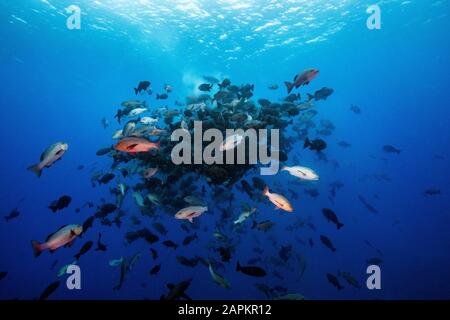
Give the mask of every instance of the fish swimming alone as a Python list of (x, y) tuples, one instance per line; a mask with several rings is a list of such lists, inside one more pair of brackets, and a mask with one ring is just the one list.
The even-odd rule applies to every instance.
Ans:
[(128, 137), (124, 138), (120, 141), (120, 142), (115, 145), (115, 149), (119, 151), (130, 153), (148, 152), (149, 151), (154, 149), (159, 150), (160, 146), (160, 141), (156, 142), (152, 142), (144, 138)]
[(266, 186), (263, 191), (263, 195), (267, 196), (270, 201), (278, 208), (284, 210), (288, 212), (293, 212), (293, 208), (291, 204), (289, 202), (284, 196), (274, 193), (270, 193), (268, 187)]
[(49, 168), (57, 161), (61, 159), (61, 158), (68, 149), (68, 144), (63, 142), (57, 142), (46, 149), (42, 154), (40, 158), (40, 162), (27, 168), (29, 170), (35, 173), (39, 177), (41, 177), (43, 168)]
[(59, 248), (66, 245), (70, 246), (77, 236), (78, 237), (83, 231), (82, 226), (74, 224), (70, 224), (72, 225), (67, 225), (62, 227), (54, 233), (49, 235), (44, 243), (41, 243), (35, 240), (31, 242), (35, 257), (38, 257), (44, 250), (48, 249), (52, 252), (56, 251)]
[(319, 70), (315, 69), (309, 69), (305, 71), (300, 73), (294, 77), (294, 79), (293, 83), (289, 82), (285, 82), (288, 94), (290, 94), (294, 87), (295, 88), (299, 89), (298, 88), (303, 85), (307, 85), (316, 77), (319, 72)]

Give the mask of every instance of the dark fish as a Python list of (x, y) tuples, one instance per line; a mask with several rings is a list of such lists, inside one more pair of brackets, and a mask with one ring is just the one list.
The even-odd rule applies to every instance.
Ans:
[(188, 280), (183, 281), (175, 285), (173, 284), (167, 284), (167, 288), (171, 291), (166, 295), (161, 295), (161, 300), (178, 300), (181, 298), (183, 298), (187, 300), (193, 300), (185, 293), (188, 288), (189, 288), (192, 279), (188, 279)]
[(323, 235), (321, 235), (320, 238), (321, 242), (328, 248), (333, 252), (337, 251), (336, 250), (336, 249), (329, 238)]
[(151, 269), (149, 273), (152, 275), (154, 275), (158, 274), (161, 268), (161, 264), (157, 264), (159, 265), (156, 265)]
[(425, 196), (426, 195), (430, 195), (430, 196), (434, 195), (438, 195), (441, 194), (441, 190), (433, 188), (431, 188), (424, 191)]
[(314, 93), (313, 95), (309, 94), (307, 94), (308, 96), (308, 101), (312, 100), (313, 99), (316, 101), (322, 100), (326, 100), (329, 96), (333, 94), (334, 90), (330, 88), (324, 87)]
[(70, 196), (65, 195), (54, 201), (49, 205), (49, 207), (52, 211), (54, 213), (67, 207), (68, 207), (72, 200)]
[(312, 246), (313, 248), (314, 244), (313, 239), (311, 238), (309, 238), (308, 242), (311, 248)]
[(391, 153), (400, 154), (401, 150), (391, 145), (387, 145), (383, 146), (382, 150), (387, 153)]
[(224, 79), (221, 84), (218, 84), (219, 88), (222, 90), (228, 87), (231, 83), (232, 82), (228, 79)]
[(265, 270), (259, 267), (255, 266), (241, 266), (238, 260), (237, 262), (236, 271), (240, 272), (249, 276), (259, 277), (263, 277), (267, 275), (266, 274)]
[(241, 180), (241, 184), (244, 190), (250, 198), (253, 198), (253, 192), (252, 188), (249, 183), (245, 180)]
[(232, 247), (219, 247), (219, 248), (215, 250), (218, 251), (221, 257), (221, 260), (224, 262), (228, 262), (231, 260), (232, 254), (231, 256), (232, 251)]
[(89, 241), (85, 243), (77, 254), (75, 255), (74, 256), (76, 260), (79, 260), (81, 256), (85, 254), (91, 249), (93, 245), (93, 241)]
[(383, 261), (381, 258), (375, 257), (373, 258), (367, 259), (366, 262), (368, 265), (379, 265), (384, 262)]
[[(141, 81), (140, 83), (139, 81), (138, 87), (134, 89), (136, 95), (142, 92), (143, 91), (147, 91), (149, 88), (151, 84), (150, 81)], [(151, 94), (150, 92), (149, 94)]]
[(336, 225), (337, 229), (339, 229), (345, 225), (338, 221), (338, 219), (334, 211), (328, 208), (321, 209), (323, 214), (328, 221), (329, 223), (330, 221), (332, 222)]
[(356, 114), (361, 114), (361, 110), (360, 107), (357, 106), (352, 104), (350, 110)]
[(157, 94), (156, 99), (159, 100), (166, 100), (168, 97), (169, 96), (165, 93), (161, 94)]
[(106, 184), (111, 181), (111, 180), (115, 178), (115, 174), (111, 173), (108, 173), (104, 175), (97, 180), (100, 184)]
[(96, 247), (95, 251), (105, 251), (107, 250), (107, 246), (101, 242), (101, 239), (102, 235), (103, 234), (99, 233), (97, 243), (97, 249)]
[(4, 220), (5, 218), (6, 222), (9, 222), (11, 220), (16, 218), (20, 215), (20, 211), (16, 208), (12, 210), (9, 214), (4, 217)]
[(116, 205), (115, 204), (107, 203), (101, 206), (95, 215), (96, 218), (100, 218), (100, 219), (104, 218), (110, 214), (118, 209)]
[(155, 243), (155, 242), (159, 241), (159, 237), (155, 235), (149, 230), (145, 228), (140, 230), (136, 231), (127, 232), (125, 236), (125, 237), (129, 244), (139, 239), (143, 239), (147, 242), (151, 244)]
[(260, 190), (264, 190), (265, 186), (266, 188), (266, 183), (261, 179), (257, 177), (253, 177), (252, 179), (253, 185), (256, 189)]
[(195, 267), (198, 263), (200, 258), (196, 257), (190, 259), (183, 256), (177, 256), (176, 258), (177, 262), (181, 264), (182, 265), (190, 267)]
[(206, 92), (210, 92), (213, 87), (213, 84), (209, 84), (205, 83), (200, 85), (199, 85), (198, 89), (201, 91)]
[(39, 298), (39, 300), (46, 300), (60, 285), (60, 281), (55, 281), (46, 288), (42, 293)]
[(86, 233), (87, 230), (92, 227), (93, 223), (95, 219), (95, 218), (96, 217), (92, 216), (90, 217), (84, 221), (83, 226), (82, 224), (83, 232), (84, 233)]
[(184, 244), (182, 245), (189, 245), (193, 240), (198, 239), (198, 237), (196, 233), (193, 233), (195, 234), (185, 237), (185, 238), (182, 243)]
[(258, 223), (255, 221), (253, 221), (252, 229), (256, 228), (257, 230), (266, 232), (274, 226), (274, 224), (273, 222), (269, 220), (266, 220)]
[(346, 272), (339, 272), (339, 274), (338, 275), (345, 279), (347, 283), (356, 288), (360, 289), (361, 287), (359, 283), (350, 273)]
[(0, 280), (2, 280), (7, 276), (8, 272), (4, 271), (3, 271), (1, 272), (0, 273)]
[(206, 81), (213, 84), (218, 83), (219, 83), (219, 80), (216, 78), (212, 76), (209, 76), (205, 75), (204, 74), (203, 79)]
[(155, 249), (151, 248), (150, 251), (151, 251), (152, 259), (155, 260), (158, 258), (158, 253)]
[(335, 287), (339, 290), (343, 289), (344, 288), (339, 282), (339, 281), (336, 276), (335, 276), (331, 274), (327, 273), (327, 275), (326, 275), (329, 282)]
[(321, 139), (309, 140), (309, 138), (306, 138), (304, 144), (303, 149), (308, 148), (315, 151), (320, 152), (325, 149), (326, 149), (327, 145), (325, 141)]
[(111, 147), (105, 147), (107, 148), (102, 148), (97, 151), (96, 154), (98, 156), (102, 156), (107, 154), (112, 150)]
[(358, 198), (361, 202), (366, 208), (369, 211), (373, 213), (378, 213), (378, 210), (376, 209), (369, 203), (367, 201), (363, 196), (359, 195), (358, 194)]
[(291, 255), (292, 250), (292, 246), (288, 245), (289, 246), (281, 246), (281, 248), (278, 253), (279, 257), (286, 262), (288, 261)]
[(168, 233), (167, 229), (160, 223), (156, 223), (156, 222), (152, 224), (152, 225), (156, 231), (159, 231), (157, 232), (164, 236), (165, 235)]
[(175, 251), (178, 247), (178, 245), (172, 241), (170, 240), (166, 240), (162, 242), (164, 246), (168, 247), (169, 248), (175, 249)]

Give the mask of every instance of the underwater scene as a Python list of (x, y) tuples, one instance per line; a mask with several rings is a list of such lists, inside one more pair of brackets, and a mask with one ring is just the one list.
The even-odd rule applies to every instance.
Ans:
[(450, 106), (448, 97), (450, 82), (450, 4), (448, 0), (329, 0), (4, 0), (0, 2), (0, 85), (1, 143), (0, 300), (361, 300), (450, 299)]

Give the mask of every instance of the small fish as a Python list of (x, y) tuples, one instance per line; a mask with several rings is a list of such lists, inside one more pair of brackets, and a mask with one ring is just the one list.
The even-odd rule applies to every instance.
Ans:
[(270, 90), (277, 90), (279, 88), (278, 84), (271, 84), (273, 85), (269, 85), (268, 88)]
[(255, 266), (241, 266), (239, 262), (237, 260), (236, 271), (240, 272), (249, 276), (259, 277), (263, 277), (267, 275), (266, 271), (263, 269), (259, 267)]
[(278, 208), (284, 210), (288, 212), (293, 212), (293, 208), (291, 204), (289, 202), (284, 196), (274, 193), (270, 193), (268, 187), (266, 186), (263, 191), (263, 195), (267, 196), (270, 201)]
[(1, 272), (0, 273), (0, 280), (2, 280), (7, 276), (8, 272), (4, 271), (3, 271)]
[(259, 223), (258, 223), (255, 221), (253, 221), (252, 229), (256, 228), (257, 230), (266, 232), (274, 226), (274, 224), (273, 222), (269, 220), (266, 220)]
[(68, 149), (68, 144), (61, 142), (57, 142), (46, 149), (42, 154), (40, 158), (40, 162), (38, 164), (28, 167), (28, 170), (32, 171), (39, 177), (40, 177), (44, 168), (50, 168), (56, 161), (60, 160), (65, 153)]
[(103, 234), (99, 233), (97, 243), (97, 249), (96, 247), (95, 251), (107, 251), (107, 246), (101, 242), (101, 239), (102, 235)]
[(196, 196), (192, 195), (190, 195), (183, 198), (183, 200), (191, 206), (206, 206), (206, 205), (205, 201), (201, 199)]
[(347, 282), (347, 283), (356, 288), (360, 289), (361, 287), (359, 283), (350, 273), (346, 272), (339, 272), (339, 274), (338, 275), (345, 279)]
[(158, 257), (158, 253), (155, 249), (151, 248), (150, 250), (152, 257), (153, 260), (156, 260)]
[(190, 222), (193, 223), (193, 219), (200, 216), (201, 215), (209, 209), (205, 206), (191, 206), (186, 208), (182, 209), (175, 214), (175, 218), (178, 219), (186, 219)]
[(337, 251), (336, 250), (336, 249), (329, 238), (323, 235), (321, 235), (320, 238), (321, 242), (328, 248), (333, 252)]
[(335, 287), (339, 290), (340, 290), (344, 288), (339, 282), (339, 281), (336, 276), (333, 275), (329, 273), (327, 273), (326, 276), (329, 282)]
[(281, 171), (286, 171), (290, 174), (303, 180), (314, 181), (320, 180), (319, 179), (319, 177), (315, 171), (309, 168), (300, 166), (296, 166), (290, 167), (285, 166), (281, 168)]
[(80, 235), (83, 231), (82, 226), (73, 224), (67, 225), (62, 227), (54, 233), (49, 235), (44, 243), (41, 243), (33, 239), (31, 242), (35, 257), (38, 257), (44, 250), (48, 249), (52, 252), (56, 251), (59, 248), (63, 246), (72, 244), (76, 237)]
[(231, 287), (228, 281), (216, 272), (214, 270), (211, 264), (210, 263), (208, 268), (211, 276), (216, 283), (222, 287), (226, 289), (232, 288)]
[(350, 109), (353, 113), (357, 114), (361, 114), (361, 110), (360, 107), (357, 106), (352, 104)]
[(237, 219), (232, 223), (235, 224), (241, 224), (247, 220), (250, 216), (256, 212), (256, 208), (250, 208), (249, 210), (245, 210), (239, 215), (238, 219)]
[(111, 173), (106, 173), (97, 180), (99, 184), (106, 184), (110, 182), (111, 180), (115, 178), (115, 174)]
[(323, 214), (327, 220), (332, 222), (336, 225), (337, 229), (339, 229), (345, 225), (338, 221), (338, 219), (334, 211), (328, 208), (323, 208), (322, 211)]
[(186, 236), (182, 243), (184, 244), (182, 245), (188, 245), (193, 241), (196, 239), (198, 239), (197, 233), (195, 233), (192, 235)]
[(213, 84), (209, 84), (205, 83), (203, 84), (202, 84), (198, 86), (198, 90), (205, 92), (210, 92), (213, 87)]
[(426, 195), (432, 196), (435, 195), (439, 195), (441, 194), (441, 190), (439, 189), (432, 188), (425, 190), (424, 193)]
[(81, 258), (81, 256), (85, 254), (91, 249), (93, 245), (93, 241), (88, 241), (82, 246), (79, 252), (75, 255), (74, 256), (77, 261)]
[(12, 210), (8, 215), (4, 216), (5, 221), (8, 222), (13, 219), (17, 218), (20, 214), (20, 211), (16, 208)]
[(145, 125), (150, 125), (155, 123), (158, 122), (158, 119), (149, 117), (142, 117), (140, 120), (141, 123)]
[(76, 261), (73, 261), (72, 263), (65, 265), (58, 271), (57, 276), (58, 277), (62, 277), (62, 276), (66, 275), (66, 272), (69, 266), (73, 265), (77, 265), (78, 261), (74, 260)]
[(148, 111), (148, 109), (146, 108), (137, 108), (133, 109), (125, 115), (129, 118), (132, 118), (137, 116)]
[(175, 249), (175, 251), (178, 247), (178, 245), (172, 241), (170, 240), (166, 240), (162, 242), (163, 245), (169, 248)]
[(317, 152), (321, 152), (322, 150), (326, 149), (327, 145), (325, 141), (321, 139), (309, 140), (308, 136), (305, 140), (303, 148), (309, 148), (309, 149)]
[(167, 288), (171, 291), (166, 295), (161, 295), (161, 300), (176, 300), (182, 298), (186, 299), (187, 300), (192, 300), (186, 293), (186, 291), (189, 287), (191, 283), (192, 279), (188, 279), (188, 280), (183, 281), (175, 285), (173, 284), (167, 284)]
[(324, 87), (319, 90), (316, 91), (313, 95), (309, 94), (307, 94), (308, 96), (308, 101), (311, 100), (319, 101), (320, 100), (326, 100), (329, 96), (333, 94), (334, 90), (330, 88)]
[(156, 168), (149, 168), (145, 170), (143, 175), (145, 179), (149, 179), (155, 175), (158, 171), (158, 170), (157, 166)]
[(391, 145), (384, 145), (382, 149), (383, 151), (387, 153), (391, 153), (400, 154), (401, 150)]
[(153, 228), (159, 233), (163, 236), (165, 236), (168, 232), (168, 230), (160, 223), (155, 222), (155, 223), (152, 224)]
[(151, 269), (149, 273), (152, 275), (154, 275), (158, 274), (161, 268), (161, 264), (157, 264), (159, 265), (156, 265)]
[(56, 281), (52, 283), (40, 294), (39, 300), (46, 300), (51, 294), (55, 292), (58, 287), (59, 287), (61, 282), (60, 281)]
[(168, 95), (164, 93), (162, 94), (157, 94), (156, 99), (159, 100), (166, 100), (168, 97)]

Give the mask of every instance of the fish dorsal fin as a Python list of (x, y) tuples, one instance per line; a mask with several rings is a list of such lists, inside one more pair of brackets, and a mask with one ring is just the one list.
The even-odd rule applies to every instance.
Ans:
[(297, 80), (298, 76), (297, 74), (294, 78), (294, 82)]

